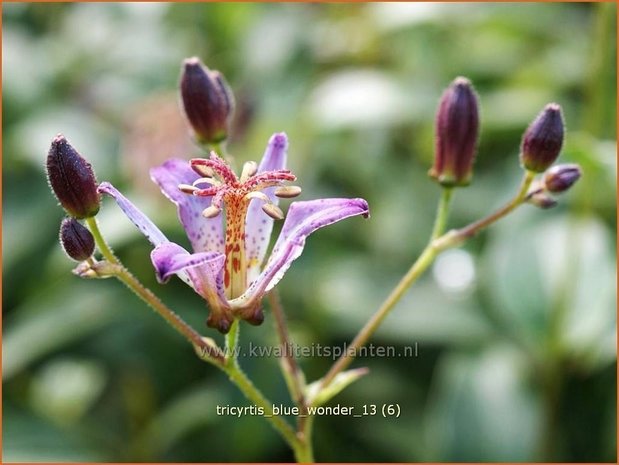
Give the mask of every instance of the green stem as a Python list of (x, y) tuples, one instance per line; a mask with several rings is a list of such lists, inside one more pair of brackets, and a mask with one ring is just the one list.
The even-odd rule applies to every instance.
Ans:
[(273, 289), (268, 295), (271, 311), (274, 316), (275, 325), (283, 351), (282, 364), (282, 371), (292, 398), (298, 406), (303, 407), (305, 406), (303, 374), (294, 356), (291, 352), (292, 345), (284, 313), (277, 289)]
[(197, 350), (202, 358), (206, 358), (211, 362), (217, 364), (223, 364), (224, 357), (220, 350), (206, 342), (198, 332), (197, 332), (178, 315), (170, 309), (151, 291), (140, 283), (137, 278), (121, 265), (119, 265), (115, 276), (147, 304), (178, 332), (188, 340)]
[(449, 212), (449, 208), (452, 196), (453, 189), (448, 187), (443, 187), (437, 210), (436, 217), (431, 237), (431, 241), (437, 238), (442, 234), (445, 229), (447, 222)]
[(524, 202), (527, 198), (527, 194), (536, 174), (537, 173), (527, 170), (524, 175), (517, 193), (509, 202), (499, 209), (491, 214), (458, 230), (449, 232), (437, 240), (437, 246), (442, 250), (458, 245), (477, 234), (480, 230), (484, 229), (510, 213)]
[(188, 324), (178, 315), (170, 309), (151, 291), (147, 288), (128, 270), (123, 265), (106, 242), (102, 235), (95, 218), (91, 217), (86, 220), (91, 232), (100, 251), (105, 258), (111, 265), (112, 275), (121, 281), (133, 292), (157, 313), (178, 332), (194, 346), (199, 353), (201, 357), (206, 358), (209, 362), (217, 364), (223, 363), (224, 359), (223, 354), (215, 347), (204, 340), (201, 335)]
[(389, 295), (380, 307), (354, 338), (345, 354), (343, 354), (331, 368), (323, 379), (322, 386), (324, 388), (328, 386), (338, 373), (346, 369), (354, 359), (356, 353), (369, 339), (408, 289), (421, 275), (433, 261), (438, 252), (432, 244), (428, 244), (419, 257)]
[(95, 217), (90, 217), (86, 219), (87, 223), (98, 247), (101, 253), (109, 263), (116, 264), (120, 264), (120, 262), (115, 256), (112, 250), (108, 245), (105, 240), (99, 228), (98, 223)]
[(261, 408), (264, 412), (264, 416), (270, 423), (280, 434), (291, 447), (294, 451), (296, 456), (302, 451), (302, 445), (291, 426), (279, 416), (273, 414), (273, 406), (255, 386), (242, 370), (235, 359), (232, 363), (228, 363), (223, 369), (228, 375), (230, 379), (255, 406)]
[(239, 329), (239, 320), (235, 319), (232, 323), (228, 333), (226, 334), (225, 339), (225, 350), (226, 364), (231, 364), (236, 363), (238, 355), (238, 349)]
[(298, 434), (299, 438), (299, 447), (295, 451), (295, 458), (298, 463), (314, 463), (314, 458), (312, 444), (312, 435), (314, 416), (307, 415), (305, 418), (304, 427), (300, 429)]
[(442, 230), (446, 223), (450, 198), (450, 192), (443, 191), (437, 210), (437, 217), (432, 238), (421, 254), (376, 312), (354, 338), (345, 354), (340, 357), (323, 378), (322, 387), (327, 387), (339, 373), (347, 368), (353, 361), (356, 353), (369, 339), (412, 284), (418, 279), (434, 260), (439, 253), (448, 248), (457, 246), (484, 228), (495, 222), (512, 211), (526, 200), (528, 190), (535, 176), (534, 172), (526, 171), (517, 194), (504, 206), (492, 214), (461, 229), (452, 231), (442, 235)]

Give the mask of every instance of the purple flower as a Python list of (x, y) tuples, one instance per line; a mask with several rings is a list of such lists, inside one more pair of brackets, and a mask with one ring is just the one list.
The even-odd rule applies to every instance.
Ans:
[(213, 153), (209, 159), (194, 159), (189, 162), (178, 159), (172, 159), (151, 170), (151, 176), (165, 194), (177, 207), (179, 217), (193, 249), (192, 254), (179, 245), (169, 241), (159, 229), (125, 197), (109, 183), (101, 183), (99, 191), (114, 198), (122, 210), (155, 247), (151, 256), (158, 280), (165, 283), (175, 273), (208, 302), (211, 310), (206, 324), (226, 334), (234, 318), (241, 318), (253, 324), (260, 324), (263, 319), (261, 300), (281, 279), (293, 261), (301, 255), (307, 236), (318, 229), (349, 217), (358, 215), (369, 216), (369, 209), (366, 200), (334, 198), (291, 203), (280, 234), (269, 257), (265, 260), (274, 220), (284, 215), (277, 206), (278, 198), (299, 195), (300, 189), (295, 186), (283, 186), (284, 182), (296, 180), (295, 176), (285, 168), (288, 142), (285, 133), (272, 135), (260, 165), (250, 162), (246, 163), (240, 179), (221, 158)]

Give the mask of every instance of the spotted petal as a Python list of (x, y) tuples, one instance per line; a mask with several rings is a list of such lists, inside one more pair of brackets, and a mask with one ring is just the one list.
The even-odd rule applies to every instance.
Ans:
[(172, 275), (187, 276), (193, 289), (207, 301), (211, 312), (207, 323), (223, 332), (227, 332), (231, 323), (228, 310), (229, 305), (226, 299), (223, 281), (223, 268), (225, 260), (225, 255), (215, 252), (203, 252), (191, 254), (182, 247), (172, 242), (159, 244), (151, 253), (151, 259), (156, 270), (157, 279), (161, 282), (166, 282)]
[(166, 197), (174, 203), (177, 207), (179, 218), (185, 230), (195, 252), (223, 252), (223, 228), (221, 215), (208, 219), (202, 216), (202, 211), (211, 205), (211, 197), (199, 197), (181, 192), (178, 188), (179, 184), (191, 184), (200, 177), (191, 169), (188, 161), (177, 159), (171, 159), (159, 166), (151, 169), (150, 173), (153, 180), (160, 188)]
[[(262, 211), (263, 200), (254, 199), (250, 202), (246, 218), (246, 255), (248, 258), (248, 271), (249, 283), (257, 277), (268, 247), (273, 226), (273, 219)], [(287, 156), (288, 140), (285, 133), (275, 133), (270, 139), (262, 159), (259, 165), (257, 173), (268, 171), (275, 171), (285, 169)], [(263, 192), (268, 196), (272, 203), (277, 204), (279, 199), (274, 195), (274, 187), (263, 189)]]
[(153, 222), (125, 197), (109, 182), (102, 182), (98, 188), (98, 192), (111, 196), (129, 219), (147, 238), (151, 243), (155, 246), (168, 241), (166, 237)]
[(279, 282), (293, 261), (300, 256), (303, 250), (307, 236), (316, 230), (352, 216), (361, 215), (369, 217), (369, 208), (366, 200), (358, 199), (323, 199), (292, 203), (288, 211), (282, 230), (264, 270), (244, 294), (233, 302), (234, 306), (242, 307), (254, 305), (270, 290)]

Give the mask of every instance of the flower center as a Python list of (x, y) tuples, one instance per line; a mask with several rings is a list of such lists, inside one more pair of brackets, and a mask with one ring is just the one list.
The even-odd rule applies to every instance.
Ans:
[(296, 180), (295, 176), (288, 170), (265, 171), (258, 174), (256, 162), (247, 162), (244, 166), (240, 178), (234, 173), (228, 164), (212, 151), (209, 159), (192, 159), (190, 163), (193, 170), (201, 176), (191, 185), (179, 185), (180, 190), (190, 195), (212, 197), (211, 205), (203, 211), (203, 217), (213, 218), (225, 211), (225, 259), (224, 281), (227, 299), (234, 299), (242, 295), (247, 290), (247, 264), (245, 244), (245, 226), (248, 207), (251, 200), (256, 199), (263, 201), (262, 210), (275, 219), (283, 219), (283, 213), (262, 190), (276, 186), (274, 194), (279, 197), (294, 197), (302, 191), (296, 186), (284, 186), (283, 182)]

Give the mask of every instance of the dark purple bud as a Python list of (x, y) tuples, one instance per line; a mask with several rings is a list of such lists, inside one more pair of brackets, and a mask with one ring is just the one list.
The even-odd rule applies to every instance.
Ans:
[(217, 71), (210, 71), (197, 57), (185, 59), (180, 85), (181, 95), (186, 116), (193, 129), (197, 140), (201, 143), (217, 143), (227, 138), (229, 130), (229, 124), (233, 111), (234, 104), (232, 94), (223, 76)]
[(582, 172), (580, 168), (577, 164), (563, 164), (561, 165), (557, 165), (552, 167), (545, 172), (543, 180), (546, 190), (553, 193), (560, 193), (569, 189), (581, 176)]
[(553, 207), (557, 205), (557, 201), (550, 196), (544, 192), (537, 192), (528, 198), (527, 202), (539, 208), (544, 209), (548, 209)]
[(435, 153), (434, 164), (428, 174), (435, 179), (442, 185), (447, 187), (468, 185), (472, 177), (472, 167), (478, 142), (479, 122), (478, 99), (470, 81), (462, 77), (457, 77), (442, 95), (436, 117), (435, 138)]
[(60, 235), (60, 242), (64, 250), (69, 257), (77, 261), (83, 261), (91, 257), (94, 252), (95, 242), (91, 232), (74, 218), (66, 218), (61, 222)]
[(97, 183), (92, 167), (69, 143), (64, 136), (59, 134), (52, 141), (48, 155), (46, 165), (48, 181), (54, 193), (61, 205), (69, 215), (79, 219), (91, 217), (99, 213), (100, 199), (97, 189)]
[(562, 146), (564, 135), (564, 125), (560, 106), (555, 103), (549, 103), (528, 127), (523, 136), (521, 147), (521, 163), (528, 170), (539, 173), (543, 172), (553, 164), (559, 155)]

